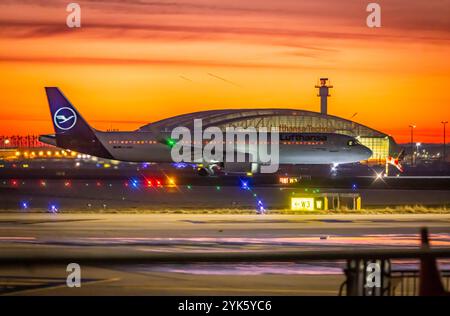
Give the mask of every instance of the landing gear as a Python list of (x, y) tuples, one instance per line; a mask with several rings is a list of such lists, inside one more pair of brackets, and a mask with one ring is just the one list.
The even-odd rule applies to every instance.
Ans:
[(221, 169), (221, 165), (219, 164), (213, 164), (209, 165), (200, 167), (197, 168), (198, 175), (203, 176), (213, 176), (217, 174)]
[(331, 167), (331, 171), (330, 171), (332, 176), (336, 176), (337, 175), (338, 163), (333, 163), (333, 165)]
[(203, 167), (199, 167), (201, 168), (198, 168), (197, 172), (199, 176), (203, 176), (203, 177), (211, 175), (210, 174), (210, 173), (207, 168)]

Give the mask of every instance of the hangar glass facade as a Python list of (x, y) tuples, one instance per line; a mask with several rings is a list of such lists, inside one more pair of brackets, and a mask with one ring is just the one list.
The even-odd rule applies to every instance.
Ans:
[(217, 110), (197, 112), (176, 116), (143, 126), (138, 130), (149, 131), (156, 129), (163, 131), (170, 132), (174, 127), (182, 126), (193, 128), (194, 119), (202, 119), (203, 127), (216, 126), (224, 130), (227, 127), (240, 127), (244, 128), (251, 127), (260, 128), (258, 127), (277, 128), (281, 132), (295, 132), (338, 133), (348, 135), (356, 138), (364, 145), (368, 147), (372, 150), (373, 154), (370, 160), (384, 163), (386, 157), (390, 155), (394, 155), (397, 150), (396, 144), (392, 137), (383, 133), (352, 121), (335, 116), (310, 111), (285, 109), (238, 109), (234, 110)]

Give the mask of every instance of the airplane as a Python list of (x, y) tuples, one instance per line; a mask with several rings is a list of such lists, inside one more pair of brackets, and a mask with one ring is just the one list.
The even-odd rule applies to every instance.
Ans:
[[(45, 87), (46, 93), (50, 109), (55, 134), (40, 135), (39, 140), (44, 143), (80, 153), (108, 159), (129, 162), (173, 163), (171, 152), (174, 141), (170, 138), (171, 132), (158, 130), (144, 131), (117, 131), (107, 132), (96, 130), (87, 123), (77, 110), (57, 87)], [(359, 143), (357, 139), (346, 135), (330, 133), (289, 133), (279, 132), (279, 164), (327, 164), (334, 165), (357, 162), (368, 159), (372, 154), (371, 150)], [(210, 160), (206, 157), (202, 157), (202, 161), (193, 161), (198, 167), (198, 174), (204, 176), (222, 173), (258, 172), (259, 162), (248, 164), (229, 163), (221, 161)], [(241, 145), (236, 145), (235, 152), (245, 152)]]
[(405, 150), (403, 149), (397, 157), (398, 158), (391, 157), (393, 156), (388, 156), (386, 159), (386, 164), (392, 165), (393, 166), (397, 168), (400, 172), (404, 172), (404, 169), (402, 164), (401, 163), (403, 160), (405, 156)]

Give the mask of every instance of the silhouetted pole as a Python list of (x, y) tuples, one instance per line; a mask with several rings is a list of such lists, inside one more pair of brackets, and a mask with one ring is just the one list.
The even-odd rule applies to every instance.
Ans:
[(414, 147), (414, 143), (413, 136), (414, 138), (413, 132), (416, 127), (416, 125), (409, 125), (411, 133), (411, 158), (412, 156), (411, 161), (411, 163), (414, 167), (415, 162)]
[(444, 145), (443, 150), (443, 161), (446, 162), (446, 124), (449, 122), (447, 121), (443, 121), (441, 122), (443, 125), (443, 147)]
[[(421, 255), (420, 263), (419, 286), (419, 296), (446, 296), (450, 295), (445, 290), (441, 280), (441, 276), (437, 266), (436, 258), (432, 254)], [(421, 228), (421, 249), (424, 251), (430, 251), (430, 242), (427, 228)]]

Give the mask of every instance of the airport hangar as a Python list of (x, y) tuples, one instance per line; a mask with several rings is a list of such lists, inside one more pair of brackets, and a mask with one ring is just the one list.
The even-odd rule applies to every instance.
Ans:
[(224, 132), (227, 127), (243, 128), (252, 127), (258, 128), (263, 126), (269, 129), (273, 127), (278, 128), (280, 132), (292, 132), (335, 133), (343, 134), (354, 137), (364, 145), (372, 150), (373, 154), (367, 163), (380, 164), (384, 164), (388, 156), (395, 156), (398, 152), (398, 147), (394, 139), (389, 135), (352, 121), (328, 114), (304, 110), (286, 109), (230, 109), (226, 110), (213, 110), (196, 112), (175, 116), (142, 126), (139, 131), (148, 131), (159, 130), (163, 132), (171, 132), (175, 127), (182, 126), (193, 129), (194, 119), (202, 119), (203, 129), (212, 126), (220, 127)]

